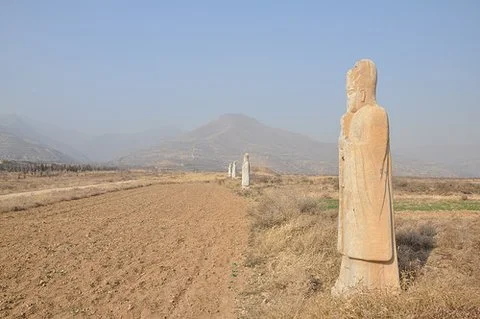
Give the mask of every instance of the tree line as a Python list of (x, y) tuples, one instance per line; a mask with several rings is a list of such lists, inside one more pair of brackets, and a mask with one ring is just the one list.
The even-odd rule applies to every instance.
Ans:
[(14, 172), (32, 175), (46, 176), (55, 175), (59, 173), (65, 172), (70, 172), (77, 173), (81, 172), (102, 171), (107, 171), (118, 170), (118, 167), (109, 165), (85, 164), (73, 164), (51, 163), (20, 161), (4, 160), (0, 160), (0, 171), (5, 172)]

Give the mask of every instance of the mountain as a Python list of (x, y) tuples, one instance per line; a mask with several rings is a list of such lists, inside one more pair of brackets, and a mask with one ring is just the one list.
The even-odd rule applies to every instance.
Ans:
[(179, 168), (209, 170), (224, 170), (228, 162), (236, 160), (240, 162), (244, 152), (252, 153), (252, 164), (269, 167), (278, 172), (313, 174), (336, 174), (337, 157), (336, 144), (332, 143), (321, 143), (303, 135), (267, 126), (250, 117), (239, 114), (226, 114), (208, 124), (175, 138), (161, 142), (158, 146), (150, 149), (130, 154), (119, 159), (117, 164), (135, 166), (154, 166), (162, 168)]
[(178, 129), (166, 127), (152, 129), (135, 133), (116, 133), (99, 135), (85, 140), (75, 145), (75, 147), (94, 161), (99, 162), (107, 162), (124, 155), (155, 146), (162, 141), (180, 135), (182, 131)]
[(462, 144), (452, 145), (429, 145), (409, 147), (403, 147), (396, 150), (399, 155), (397, 160), (401, 158), (402, 162), (409, 163), (411, 168), (416, 170), (409, 175), (420, 176), (424, 175), (433, 176), (462, 177), (480, 177), (480, 145), (466, 145)]
[[(163, 127), (137, 132), (129, 133), (87, 134), (71, 129), (67, 129), (54, 125), (35, 122), (35, 129), (44, 136), (50, 136), (55, 137), (55, 140), (49, 139), (48, 144), (53, 145), (61, 151), (71, 155), (79, 161), (98, 162), (107, 162), (119, 157), (136, 151), (154, 146), (161, 140), (178, 135), (183, 131), (175, 128)], [(70, 148), (69, 150), (65, 146)]]
[[(132, 166), (154, 166), (159, 168), (212, 170), (217, 171), (226, 170), (227, 163), (236, 160), (241, 164), (243, 153), (250, 152), (252, 165), (268, 167), (282, 173), (317, 174), (337, 174), (338, 168), (337, 147), (336, 143), (322, 143), (303, 135), (267, 126), (250, 117), (239, 114), (227, 114), (199, 128), (173, 139), (165, 140), (156, 147), (133, 153), (118, 159), (114, 164)], [(469, 177), (480, 176), (480, 146), (440, 146), (392, 149), (394, 175), (457, 177)]]
[[(77, 162), (81, 162), (85, 163), (90, 161), (86, 156), (69, 145), (58, 141), (43, 132), (41, 127), (15, 114), (0, 115), (0, 133), (2, 133), (3, 139), (0, 145), (2, 152), (0, 156), (8, 157), (12, 154), (16, 154), (12, 159), (21, 158), (24, 160), (54, 162), (63, 162), (68, 163)], [(51, 136), (64, 136), (58, 133)], [(43, 147), (44, 151), (40, 151)]]
[(74, 159), (63, 153), (55, 149), (45, 145), (40, 144), (34, 141), (11, 134), (0, 130), (0, 160), (4, 159), (9, 160), (26, 161), (45, 162), (68, 163), (73, 163)]
[[(32, 145), (36, 145), (37, 152), (39, 147), (48, 148), (60, 154), (64, 154), (58, 158), (68, 159), (68, 162), (90, 163), (91, 162), (107, 162), (124, 155), (143, 149), (151, 147), (155, 145), (164, 139), (179, 135), (181, 131), (175, 128), (163, 127), (135, 133), (117, 133), (97, 135), (91, 135), (71, 129), (66, 129), (53, 124), (44, 123), (15, 115), (10, 114), (6, 115), (0, 115), (0, 132), (6, 134), (3, 138), (4, 142), (1, 146), (6, 157), (9, 153), (16, 153), (16, 158), (20, 158), (35, 160), (41, 160), (42, 156), (35, 156), (31, 153)], [(9, 151), (14, 143), (16, 146), (15, 151)], [(45, 157), (46, 162), (55, 157), (49, 157)], [(18, 139), (15, 144), (12, 139), (14, 137)], [(7, 144), (7, 135), (10, 141)], [(27, 147), (28, 142), (33, 144)], [(25, 152), (21, 152), (25, 146)]]
[[(280, 173), (317, 174), (337, 174), (338, 169), (337, 148), (336, 143), (322, 143), (303, 135), (267, 126), (250, 117), (239, 114), (225, 114), (217, 119), (192, 131), (185, 133), (173, 128), (159, 128), (138, 133), (108, 134), (94, 136), (52, 125), (41, 124), (15, 115), (0, 116), (0, 158), (19, 160), (54, 162), (109, 162), (116, 165), (135, 166), (152, 166), (163, 168), (186, 170), (208, 170), (219, 171), (226, 170), (229, 162), (237, 160), (240, 167), (244, 152), (250, 152), (252, 165), (258, 167), (268, 167)], [(480, 145), (431, 145), (431, 146), (392, 148), (393, 169), (394, 175), (457, 177), (480, 177)]]

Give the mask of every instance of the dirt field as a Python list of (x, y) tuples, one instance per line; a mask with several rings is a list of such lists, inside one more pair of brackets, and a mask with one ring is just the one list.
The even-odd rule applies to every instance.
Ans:
[(106, 193), (158, 184), (172, 184), (196, 182), (213, 182), (223, 178), (224, 174), (214, 173), (185, 173), (180, 172), (162, 173), (138, 170), (138, 171), (92, 172), (86, 172), (78, 175), (69, 173), (60, 173), (54, 176), (28, 176), (19, 180), (15, 174), (2, 174), (2, 180), (0, 183), (0, 213), (12, 211), (21, 211), (30, 208), (43, 206), (58, 202), (73, 200), (100, 195)]
[(227, 188), (214, 184), (193, 183), (177, 185), (157, 185), (122, 191), (20, 211), (0, 214), (0, 317), (56, 318), (77, 317), (131, 318), (233, 318), (236, 292), (240, 284), (237, 269), (247, 242), (248, 230), (246, 211), (246, 200), (236, 196)]

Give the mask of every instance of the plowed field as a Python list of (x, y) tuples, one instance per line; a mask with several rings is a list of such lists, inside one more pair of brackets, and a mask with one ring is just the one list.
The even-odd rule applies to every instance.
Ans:
[(192, 184), (158, 185), (123, 191), (14, 212), (0, 213), (0, 317), (57, 318), (78, 317), (127, 318), (233, 318), (235, 292), (240, 284), (236, 269), (246, 245), (248, 232), (245, 200), (232, 194), (227, 188), (212, 184), (192, 183)]

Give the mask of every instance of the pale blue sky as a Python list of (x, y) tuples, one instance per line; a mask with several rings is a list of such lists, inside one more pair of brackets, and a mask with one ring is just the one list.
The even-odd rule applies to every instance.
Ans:
[(345, 73), (357, 59), (369, 57), (376, 62), (379, 74), (378, 101), (389, 111), (393, 142), (398, 144), (463, 143), (480, 143), (479, 119), (480, 115), (480, 1), (474, 1), (207, 1), (25, 1), (1, 0), (0, 8), (0, 113), (19, 113), (45, 122), (55, 122), (62, 126), (95, 133), (140, 130), (167, 125), (190, 129), (226, 113), (245, 113), (269, 125), (303, 133), (323, 141), (336, 142), (339, 118), (345, 109)]

